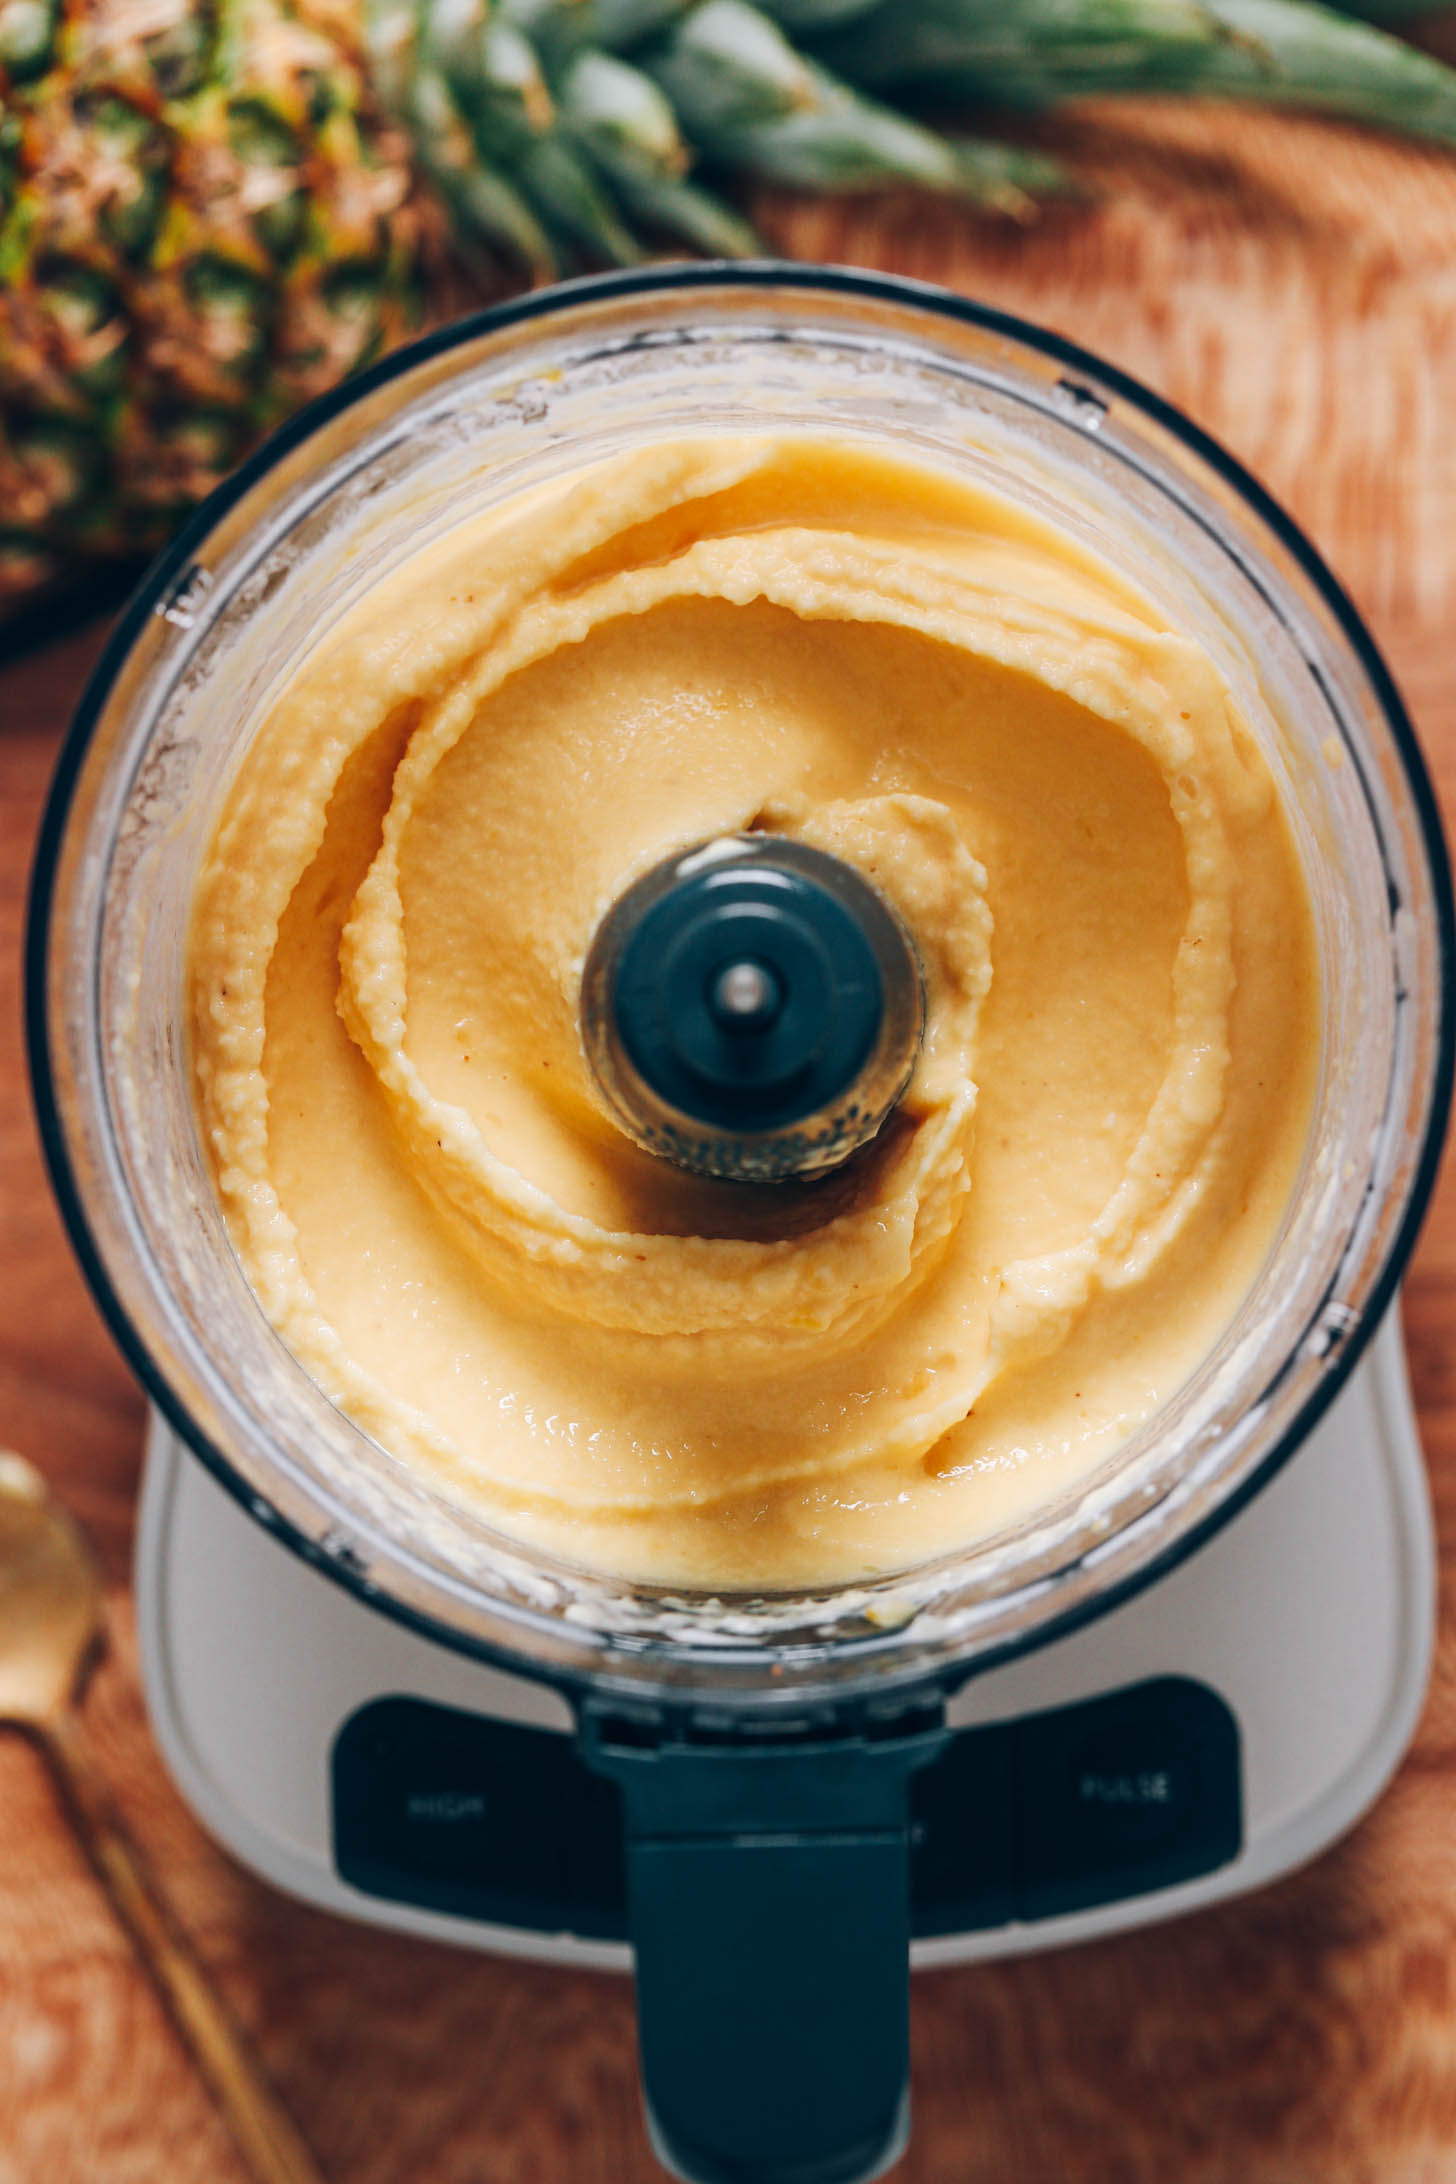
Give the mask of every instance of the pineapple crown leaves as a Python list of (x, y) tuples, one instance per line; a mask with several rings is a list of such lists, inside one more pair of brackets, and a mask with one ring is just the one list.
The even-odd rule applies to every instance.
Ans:
[[(960, 197), (1014, 217), (1028, 217), (1038, 200), (1072, 189), (1064, 170), (1041, 153), (977, 137), (950, 138), (915, 119), (918, 104), (962, 96), (986, 105), (1034, 107), (1092, 92), (1184, 92), (1309, 105), (1456, 143), (1456, 73), (1378, 29), (1308, 0), (758, 0), (364, 0), (364, 34), (382, 96), (411, 129), (422, 161), (441, 183), (464, 232), (488, 250), (505, 251), (539, 279), (586, 264), (634, 262), (643, 230), (730, 258), (759, 248), (749, 224), (701, 181), (736, 174), (840, 192), (906, 184)], [(1409, 0), (1353, 0), (1352, 12), (1396, 17)]]
[(641, 254), (638, 229), (732, 258), (761, 248), (749, 223), (689, 173), (694, 166), (843, 191), (906, 184), (953, 194), (1023, 217), (1036, 197), (1070, 188), (1054, 161), (1000, 144), (955, 143), (853, 89), (796, 48), (774, 15), (812, 27), (836, 26), (863, 9), (863, 0), (778, 0), (770, 14), (739, 0), (365, 0), (365, 35), (381, 93), (412, 130), (423, 162), (441, 179), (458, 217), (484, 246), (513, 253), (539, 278), (585, 263), (633, 263)]
[(825, 62), (877, 91), (905, 98), (930, 88), (938, 95), (1035, 106), (1097, 93), (1152, 92), (1265, 101), (1344, 115), (1448, 143), (1456, 143), (1456, 71), (1351, 15), (1397, 20), (1416, 12), (1407, 0), (1355, 0), (1341, 10), (1308, 0), (1015, 0), (919, 0), (910, 8), (879, 0), (848, 18), (823, 44)]
[(1411, 12), (1410, 0), (1350, 0), (1342, 12), (1309, 0), (0, 0), (0, 592), (36, 583), (65, 556), (153, 545), (267, 426), (410, 332), (445, 273), (444, 239), (494, 287), (502, 258), (540, 280), (582, 265), (630, 263), (661, 241), (732, 259), (760, 248), (751, 225), (714, 185), (745, 176), (844, 192), (907, 183), (1023, 218), (1070, 183), (1054, 159), (984, 135), (948, 137), (919, 118), (927, 106), (1032, 107), (1095, 92), (1175, 92), (1307, 105), (1456, 145), (1456, 73), (1377, 27)]

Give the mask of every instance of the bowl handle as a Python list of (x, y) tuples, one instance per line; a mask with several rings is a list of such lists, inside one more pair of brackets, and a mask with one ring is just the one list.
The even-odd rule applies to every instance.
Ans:
[(630, 1932), (635, 1951), (640, 2054), (648, 2121), (657, 2155), (686, 2184), (863, 2184), (898, 2158), (908, 2134), (909, 1777), (938, 1753), (946, 1735), (938, 1704), (855, 1730), (798, 1721), (775, 1736), (756, 1723), (747, 1737), (707, 1736), (587, 1711), (581, 1738), (587, 1763), (617, 1782), (623, 1795)]

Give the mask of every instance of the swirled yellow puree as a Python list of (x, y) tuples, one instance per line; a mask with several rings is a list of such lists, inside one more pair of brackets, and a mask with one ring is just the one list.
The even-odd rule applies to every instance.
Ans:
[[(1318, 977), (1307, 889), (1274, 778), (1212, 660), (1114, 572), (1040, 519), (893, 457), (808, 439), (724, 438), (638, 448), (457, 532), (376, 586), (293, 675), (241, 765), (199, 889), (190, 955), (201, 1122), (233, 1238), (265, 1311), (325, 1391), (386, 1448), (509, 1533), (590, 1567), (711, 1588), (776, 1588), (902, 1569), (991, 1532), (1082, 1477), (1169, 1399), (1227, 1327), (1269, 1250), (1301, 1165), (1318, 1055)], [(789, 1188), (704, 1182), (633, 1148), (600, 1105), (578, 1042), (578, 977), (598, 920), (630, 881), (676, 848), (755, 825), (805, 837), (859, 864), (900, 908), (924, 961), (929, 1034), (908, 1095), (877, 1141), (834, 1178)]]

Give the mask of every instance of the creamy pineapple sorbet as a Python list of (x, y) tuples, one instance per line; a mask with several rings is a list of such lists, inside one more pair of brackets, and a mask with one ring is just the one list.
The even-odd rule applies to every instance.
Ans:
[[(200, 885), (190, 952), (197, 1100), (231, 1234), (265, 1312), (326, 1393), (395, 1456), (507, 1532), (576, 1562), (640, 1579), (749, 1591), (848, 1580), (912, 1565), (993, 1532), (1084, 1477), (1175, 1393), (1228, 1326), (1273, 1242), (1302, 1161), (1318, 1052), (1318, 985), (1309, 898), (1274, 779), (1211, 658), (1109, 567), (1019, 508), (883, 454), (815, 441), (732, 437), (638, 448), (459, 530), (379, 583), (293, 674), (240, 768)], [(630, 882), (675, 849), (754, 827), (803, 838), (854, 862), (898, 906), (925, 971), (928, 1035), (907, 1095), (877, 1140), (835, 1176), (794, 1187), (712, 1183), (636, 1150), (604, 1111), (578, 1039), (579, 974), (598, 921)]]

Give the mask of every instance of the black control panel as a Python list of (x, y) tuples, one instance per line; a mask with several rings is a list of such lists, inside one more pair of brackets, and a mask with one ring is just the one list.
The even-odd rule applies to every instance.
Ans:
[[(937, 1760), (912, 1779), (912, 1921), (916, 1936), (951, 1934), (1058, 1915), (1171, 1886), (1229, 1864), (1242, 1848), (1242, 1794), (1238, 1727), (1224, 1699), (1197, 1681), (1167, 1676), (1009, 1723), (960, 1729)], [(590, 1939), (626, 1938), (621, 1815), (616, 1788), (581, 1764), (568, 1735), (489, 1719), (405, 1696), (372, 1701), (343, 1724), (332, 1757), (334, 1855), (340, 1877), (367, 1894), (466, 1918)]]

